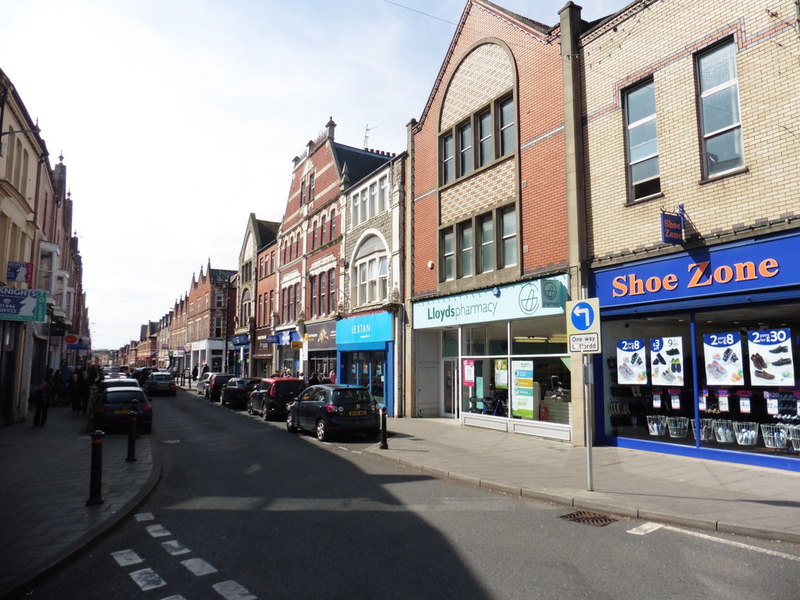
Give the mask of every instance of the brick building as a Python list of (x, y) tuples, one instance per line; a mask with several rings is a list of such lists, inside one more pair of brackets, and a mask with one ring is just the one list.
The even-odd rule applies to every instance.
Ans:
[(277, 322), (277, 299), (276, 301), (278, 256), (277, 235), (269, 236), (258, 250), (256, 255), (257, 267), (255, 322), (255, 339), (253, 345), (253, 368), (252, 375), (264, 377), (271, 375), (277, 370), (277, 344), (274, 342)]
[(792, 178), (800, 165), (797, 149), (800, 87), (798, 16), (795, 1), (779, 0), (768, 5), (728, 0), (712, 4), (681, 1), (641, 0), (577, 36), (583, 100), (586, 223), (585, 256), (592, 271), (590, 284), (601, 305), (604, 355), (595, 363), (597, 431), (602, 439), (622, 446), (797, 469), (797, 459), (789, 457), (791, 425), (799, 420), (795, 355), (800, 349), (800, 272), (795, 254), (800, 238), (800, 200)]
[(468, 1), (420, 120), (409, 125), (411, 175), (407, 230), (409, 310), (413, 315), (406, 369), (408, 388), (406, 414), (424, 417), (454, 417), (466, 424), (572, 440), (575, 420), (571, 401), (569, 359), (566, 349), (564, 307), (568, 289), (568, 252), (563, 95), (558, 30), (479, 0)]
[(224, 367), (224, 352), (227, 340), (234, 332), (234, 317), (236, 302), (236, 288), (231, 283), (232, 278), (236, 276), (237, 270), (213, 269), (209, 261), (205, 269), (201, 269), (198, 277), (193, 276), (187, 296), (189, 305), (187, 318), (188, 344), (191, 354), (189, 369), (197, 365), (199, 370), (207, 364), (211, 371), (222, 371)]

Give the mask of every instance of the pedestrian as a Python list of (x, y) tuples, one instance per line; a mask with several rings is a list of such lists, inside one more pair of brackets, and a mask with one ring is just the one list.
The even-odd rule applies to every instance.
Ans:
[(317, 385), (320, 383), (320, 379), (317, 372), (313, 372), (310, 377), (308, 381), (308, 385)]
[(79, 378), (78, 374), (73, 372), (72, 376), (69, 381), (68, 392), (72, 412), (76, 414), (80, 414), (80, 405), (81, 401), (80, 399)]
[(55, 391), (48, 377), (44, 377), (39, 383), (31, 395), (31, 401), (35, 408), (35, 413), (33, 423), (33, 427), (43, 427), (46, 422), (49, 405), (55, 400)]
[(336, 374), (335, 370), (331, 370), (329, 373), (328, 377), (330, 381), (330, 383), (335, 384), (336, 382)]
[(210, 371), (208, 364), (207, 363), (203, 366), (202, 373), (204, 374)]
[(78, 390), (80, 401), (80, 411), (81, 415), (86, 415), (91, 391), (91, 383), (88, 372), (82, 371), (78, 381)]
[(196, 381), (197, 380), (198, 372), (198, 366), (195, 364), (192, 369), (191, 373), (191, 377), (193, 381)]

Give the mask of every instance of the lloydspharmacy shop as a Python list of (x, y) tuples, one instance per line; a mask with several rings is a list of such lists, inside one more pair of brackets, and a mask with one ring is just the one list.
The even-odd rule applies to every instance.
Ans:
[(595, 364), (597, 428), (606, 441), (620, 446), (800, 471), (800, 398), (794, 357), (800, 347), (800, 233), (757, 238), (594, 271), (592, 279), (595, 294), (600, 300), (602, 324), (602, 365)]
[(453, 417), (468, 425), (545, 436), (568, 441), (572, 439), (572, 409), (570, 385), (570, 358), (567, 352), (565, 311), (567, 275), (560, 275), (415, 302), (413, 306), (415, 417)]

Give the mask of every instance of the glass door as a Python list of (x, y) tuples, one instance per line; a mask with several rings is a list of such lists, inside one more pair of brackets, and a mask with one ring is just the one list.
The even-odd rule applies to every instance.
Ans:
[(457, 359), (443, 359), (443, 383), (441, 406), (440, 408), (442, 416), (457, 417), (458, 401), (459, 372)]

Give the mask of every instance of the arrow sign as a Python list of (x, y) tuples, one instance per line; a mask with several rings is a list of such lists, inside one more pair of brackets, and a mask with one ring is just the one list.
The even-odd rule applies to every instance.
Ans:
[(599, 298), (588, 298), (580, 301), (570, 301), (566, 303), (567, 321), (567, 330), (570, 352), (585, 353), (601, 353), (600, 335)]

